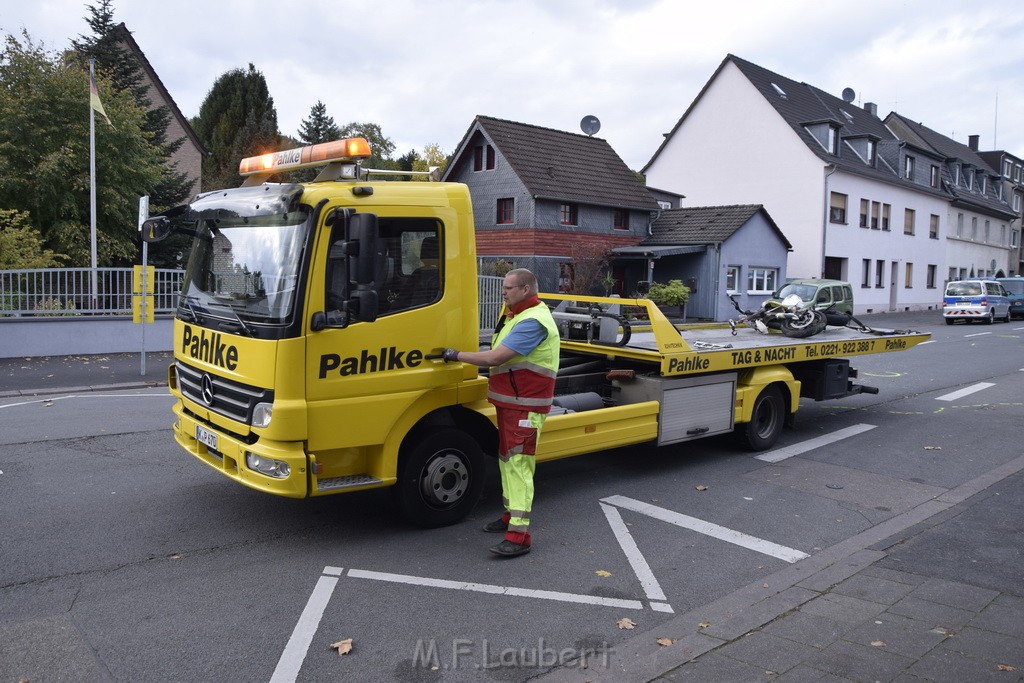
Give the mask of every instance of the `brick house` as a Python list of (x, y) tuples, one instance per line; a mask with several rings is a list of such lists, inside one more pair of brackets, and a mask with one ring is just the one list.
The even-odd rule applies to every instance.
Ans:
[[(483, 274), (500, 258), (536, 273), (542, 291), (564, 291), (571, 285), (573, 257), (605, 249), (638, 244), (647, 234), (659, 205), (636, 176), (604, 139), (478, 115), (457, 147), (442, 179), (467, 184), (473, 200), (477, 252)], [(627, 286), (623, 269), (613, 264), (612, 273), (618, 281), (616, 289), (622, 292)]]

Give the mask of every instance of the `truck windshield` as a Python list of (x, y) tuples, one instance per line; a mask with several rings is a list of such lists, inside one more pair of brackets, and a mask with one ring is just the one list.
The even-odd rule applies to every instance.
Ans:
[(286, 213), (267, 216), (219, 218), (215, 220), (200, 220), (197, 224), (178, 308), (188, 317), (204, 314), (234, 321), (246, 330), (246, 323), (285, 324), (291, 317), (296, 300), (296, 291), (307, 232), (308, 209), (303, 208)]

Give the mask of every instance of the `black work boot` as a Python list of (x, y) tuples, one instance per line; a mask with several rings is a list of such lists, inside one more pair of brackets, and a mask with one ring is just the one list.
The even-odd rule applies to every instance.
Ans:
[(509, 520), (504, 516), (501, 518), (488, 523), (481, 529), (484, 531), (490, 533), (504, 533), (508, 530)]
[(531, 546), (527, 544), (518, 544), (506, 539), (496, 545), (489, 548), (491, 552), (503, 557), (514, 557), (525, 554), (530, 552)]

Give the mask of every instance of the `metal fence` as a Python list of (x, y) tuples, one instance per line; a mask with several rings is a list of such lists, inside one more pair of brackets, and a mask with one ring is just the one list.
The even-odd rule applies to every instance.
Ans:
[[(91, 268), (67, 268), (60, 269), (0, 270), (0, 317), (74, 316), (79, 314), (130, 316), (132, 312), (133, 268), (97, 268), (97, 294), (93, 302), (91, 283)], [(154, 313), (159, 314), (173, 313), (176, 308), (184, 271), (173, 269), (156, 269), (153, 289), (155, 296)], [(479, 295), (480, 327), (485, 330), (494, 326), (502, 305), (502, 277), (479, 276)]]
[[(63, 268), (57, 269), (0, 270), (0, 317), (96, 315), (132, 315), (133, 268), (96, 268), (96, 295), (92, 291), (92, 268)], [(175, 310), (184, 271), (173, 269), (156, 269), (152, 290), (155, 296), (155, 314), (168, 313)]]

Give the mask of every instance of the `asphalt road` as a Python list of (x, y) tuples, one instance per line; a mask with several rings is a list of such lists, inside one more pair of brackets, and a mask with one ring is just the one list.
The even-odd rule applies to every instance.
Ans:
[[(542, 465), (538, 470), (534, 553), (508, 562), (485, 551), (495, 539), (479, 529), (496, 514), (500, 487), (492, 471), (485, 498), (470, 519), (451, 527), (426, 531), (412, 528), (396, 515), (387, 490), (307, 500), (281, 500), (239, 487), (181, 452), (169, 435), (171, 399), (161, 386), (0, 398), (0, 493), (4, 522), (0, 535), (0, 680), (281, 680), (522, 681), (547, 674), (551, 681), (601, 677), (606, 651), (613, 660), (681, 627), (682, 620), (761, 585), (771, 592), (802, 555), (808, 563), (859, 547), (886, 551), (880, 566), (964, 581), (1021, 596), (1024, 585), (1019, 427), (1024, 411), (1023, 323), (948, 327), (920, 313), (885, 321), (934, 333), (933, 341), (908, 352), (856, 358), (862, 381), (881, 391), (835, 402), (803, 404), (794, 429), (786, 431), (775, 449), (776, 463), (756, 459), (724, 437), (668, 448), (632, 447)], [(985, 482), (970, 499), (943, 507), (939, 503), (970, 482)], [(329, 645), (352, 638), (352, 653), (340, 657)], [(581, 653), (590, 657), (586, 671), (571, 662)], [(811, 448), (813, 439), (837, 439)]]

